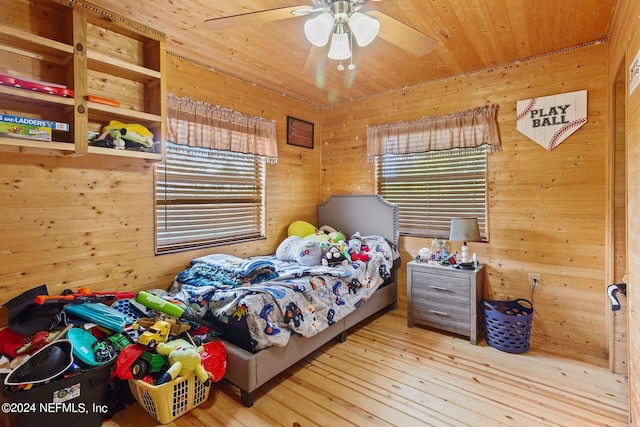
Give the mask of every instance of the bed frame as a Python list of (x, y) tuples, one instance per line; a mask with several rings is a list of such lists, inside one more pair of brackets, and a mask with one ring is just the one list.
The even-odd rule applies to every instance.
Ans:
[[(342, 342), (346, 339), (346, 331), (350, 328), (383, 309), (396, 306), (397, 298), (397, 275), (393, 274), (391, 283), (377, 291), (359, 308), (320, 333), (310, 338), (304, 338), (298, 335), (292, 335), (286, 347), (269, 347), (254, 354), (225, 341), (228, 355), (225, 378), (240, 389), (241, 401), (247, 408), (254, 404), (254, 391), (274, 377), (334, 338)], [(327, 225), (341, 231), (348, 237), (358, 231), (363, 235), (381, 235), (397, 246), (399, 237), (398, 218), (398, 206), (386, 201), (378, 195), (340, 195), (330, 197), (326, 202), (318, 206), (318, 226)]]

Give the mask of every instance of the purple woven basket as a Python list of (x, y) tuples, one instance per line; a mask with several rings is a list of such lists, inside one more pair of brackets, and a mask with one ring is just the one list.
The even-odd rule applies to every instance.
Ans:
[(485, 339), (489, 345), (499, 350), (511, 353), (522, 353), (527, 351), (530, 346), (530, 340), (531, 326), (534, 309), (532, 303), (524, 298), (511, 301), (483, 301), (485, 322)]

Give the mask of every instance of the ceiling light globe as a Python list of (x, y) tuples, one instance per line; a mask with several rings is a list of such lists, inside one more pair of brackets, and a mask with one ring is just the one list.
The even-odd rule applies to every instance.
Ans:
[(379, 32), (380, 24), (378, 20), (372, 17), (359, 12), (354, 12), (349, 19), (349, 26), (355, 37), (358, 45), (362, 47), (367, 45), (373, 41)]
[(329, 40), (329, 37), (333, 28), (333, 18), (331, 14), (327, 12), (325, 12), (305, 22), (304, 29), (305, 35), (312, 44), (320, 47), (326, 45)]
[(335, 60), (342, 60), (347, 59), (351, 57), (351, 52), (349, 46), (349, 42), (347, 33), (334, 33), (332, 37), (331, 45), (329, 50), (328, 57)]

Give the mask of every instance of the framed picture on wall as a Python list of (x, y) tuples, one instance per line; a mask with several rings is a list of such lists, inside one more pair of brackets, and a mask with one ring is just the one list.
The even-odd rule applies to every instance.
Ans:
[(303, 120), (288, 116), (287, 117), (287, 144), (307, 148), (313, 149), (314, 145), (314, 124)]

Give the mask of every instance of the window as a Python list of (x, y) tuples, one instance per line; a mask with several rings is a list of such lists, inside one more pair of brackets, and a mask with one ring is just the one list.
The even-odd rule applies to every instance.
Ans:
[(156, 249), (158, 253), (209, 246), (264, 237), (264, 211), (265, 163), (256, 155), (181, 145), (167, 142), (167, 159), (165, 163), (156, 165)]
[(449, 235), (450, 221), (452, 217), (477, 217), (482, 238), (487, 239), (486, 226), (486, 181), (487, 159), (486, 147), (477, 148), (427, 152), (418, 154), (396, 155), (385, 154), (376, 158), (377, 185), (378, 193), (387, 200), (399, 206), (400, 234), (448, 239)]

